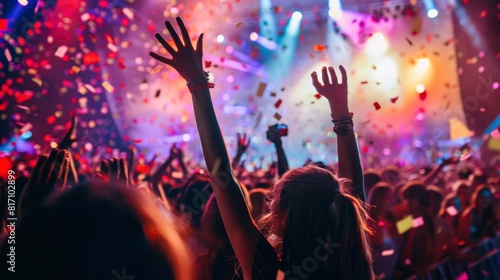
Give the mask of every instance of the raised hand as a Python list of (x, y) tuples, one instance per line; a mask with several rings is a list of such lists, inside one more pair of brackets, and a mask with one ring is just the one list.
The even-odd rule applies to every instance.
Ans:
[(128, 173), (127, 160), (120, 158), (121, 159), (114, 158), (109, 160), (102, 160), (100, 165), (101, 171), (101, 177), (105, 182), (116, 183), (120, 183), (128, 186), (129, 181), (128, 178)]
[(196, 50), (192, 45), (189, 34), (181, 18), (177, 17), (177, 20), (182, 36), (183, 43), (169, 21), (166, 21), (165, 24), (169, 32), (177, 50), (168, 43), (165, 40), (158, 32), (155, 36), (165, 49), (172, 57), (170, 59), (150, 51), (150, 55), (157, 60), (166, 64), (172, 67), (184, 78), (187, 83), (190, 83), (194, 81), (207, 80), (206, 74), (203, 69), (202, 61), (203, 51), (202, 46), (203, 38), (203, 34), (199, 35), (196, 45)]
[(57, 182), (60, 181), (59, 188), (63, 189), (65, 187), (68, 176), (68, 172), (70, 168), (70, 164), (67, 150), (61, 150), (53, 149), (49, 155), (49, 156), (42, 155), (38, 160), (24, 189), (21, 195), (19, 210), (19, 216), (21, 216), (32, 208), (45, 200), (56, 188)]
[(240, 155), (244, 154), (250, 145), (251, 141), (251, 139), (249, 136), (248, 139), (246, 133), (240, 134), (241, 133), (237, 133), (237, 154)]
[(63, 139), (61, 141), (58, 146), (59, 149), (67, 149), (70, 147), (72, 143), (76, 141), (77, 139), (75, 134), (77, 121), (76, 120), (76, 114), (74, 113), (72, 113), (72, 123), (70, 128)]
[(323, 67), (321, 71), (322, 79), (322, 83), (318, 80), (318, 75), (315, 71), (311, 74), (313, 86), (315, 87), (317, 91), (329, 101), (332, 112), (332, 117), (335, 119), (341, 119), (349, 117), (348, 100), (348, 95), (347, 74), (345, 69), (341, 64), (339, 68), (342, 75), (341, 83), (340, 83), (333, 67)]
[(278, 127), (277, 123), (276, 125), (270, 126), (266, 132), (266, 136), (269, 141), (275, 144), (281, 144), (281, 136)]

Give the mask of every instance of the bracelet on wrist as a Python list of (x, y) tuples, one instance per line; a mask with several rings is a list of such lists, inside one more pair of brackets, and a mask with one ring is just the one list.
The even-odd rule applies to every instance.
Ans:
[(210, 83), (207, 81), (203, 81), (205, 82), (197, 82), (191, 85), (188, 85), (189, 91), (192, 93), (205, 90), (208, 90), (215, 87), (215, 85), (214, 83)]
[(353, 131), (353, 127), (354, 125), (352, 119), (353, 114), (351, 113), (350, 112), (350, 117), (346, 119), (334, 120), (332, 114), (332, 122), (334, 125), (333, 131), (339, 136), (345, 136), (349, 134), (349, 133)]

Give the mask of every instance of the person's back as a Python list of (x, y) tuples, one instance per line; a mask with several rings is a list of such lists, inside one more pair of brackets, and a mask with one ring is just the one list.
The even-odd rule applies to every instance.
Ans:
[(414, 274), (422, 275), (428, 272), (434, 262), (435, 248), (435, 228), (433, 219), (427, 210), (429, 206), (429, 198), (428, 193), (424, 187), (418, 182), (411, 182), (404, 188), (403, 193), (408, 205), (411, 216), (412, 215), (414, 226), (405, 234), (404, 248), (400, 258), (399, 266), (405, 277)]

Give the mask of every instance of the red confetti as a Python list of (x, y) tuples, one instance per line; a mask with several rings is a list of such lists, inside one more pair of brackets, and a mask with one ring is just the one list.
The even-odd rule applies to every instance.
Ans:
[(212, 63), (211, 61), (205, 61), (205, 68), (207, 68), (211, 67)]
[(396, 101), (397, 101), (399, 97), (394, 97), (396, 98), (392, 98), (390, 99), (392, 103), (396, 103)]
[(419, 94), (419, 98), (422, 100), (425, 100), (427, 96), (427, 92), (425, 91)]
[(281, 99), (277, 101), (274, 105), (276, 108), (279, 108), (282, 103), (282, 100)]
[(481, 10), (480, 17), (482, 17), (483, 18), (487, 16), (488, 12), (487, 10), (483, 10), (482, 12)]
[(136, 143), (141, 143), (144, 141), (141, 139), (133, 139), (133, 142)]
[(85, 54), (83, 57), (83, 63), (86, 65), (95, 64), (99, 62), (100, 60), (100, 59), (99, 55), (95, 52), (90, 52), (92, 53)]
[(362, 81), (361, 84), (368, 84), (368, 81)]
[(314, 45), (314, 51), (318, 52), (322, 52), (326, 50), (327, 46), (326, 48), (326, 45), (321, 44), (318, 44)]
[[(2, 18), (0, 18), (0, 30), (8, 30), (8, 19)], [(20, 38), (22, 38), (21, 36)]]
[(53, 116), (49, 116), (47, 119), (47, 123), (50, 124), (54, 124), (55, 122), (55, 117)]
[(318, 93), (314, 96), (318, 99), (322, 98), (321, 97), (321, 94)]
[(373, 103), (373, 104), (376, 110), (379, 110), (381, 107), (378, 102), (377, 102)]

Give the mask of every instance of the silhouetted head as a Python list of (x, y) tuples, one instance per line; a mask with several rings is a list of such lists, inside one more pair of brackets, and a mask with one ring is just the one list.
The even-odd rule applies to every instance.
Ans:
[(389, 184), (385, 182), (378, 183), (371, 189), (367, 199), (368, 203), (371, 207), (370, 212), (370, 217), (373, 219), (377, 219), (381, 213), (387, 213), (393, 207), (395, 203), (394, 192), (394, 188)]
[(472, 196), (472, 206), (474, 209), (482, 211), (488, 209), (492, 207), (493, 199), (493, 193), (491, 189), (487, 186), (483, 185), (478, 187)]
[[(45, 279), (118, 279), (125, 276), (134, 277), (138, 279), (192, 279), (191, 270), (191, 257), (182, 235), (183, 230), (176, 218), (160, 208), (150, 199), (139, 192), (120, 186), (89, 184), (75, 187), (59, 196), (50, 198), (46, 203), (26, 213), (16, 229), (16, 273), (11, 274), (18, 279), (35, 279), (41, 277)], [(2, 255), (6, 256), (9, 245), (5, 244)], [(2, 272), (7, 270), (2, 267)]]
[(430, 203), (429, 195), (425, 187), (418, 181), (414, 181), (409, 183), (403, 188), (403, 192), (405, 200), (407, 201), (410, 213), (413, 213), (421, 211), (425, 211), (429, 207)]

